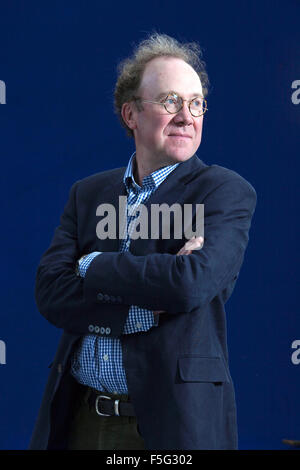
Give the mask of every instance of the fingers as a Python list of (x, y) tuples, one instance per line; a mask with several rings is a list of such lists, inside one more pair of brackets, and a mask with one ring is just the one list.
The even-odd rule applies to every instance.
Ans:
[(192, 253), (192, 250), (187, 250), (183, 247), (184, 248), (181, 248), (179, 252), (178, 251), (177, 255), (188, 255)]
[(203, 245), (204, 240), (203, 237), (195, 237), (189, 240), (189, 241), (185, 243), (184, 248), (187, 250), (194, 250), (201, 249)]
[(193, 250), (199, 250), (202, 248), (204, 241), (203, 237), (194, 237), (186, 242), (184, 246), (178, 251), (177, 255), (187, 255), (191, 254)]

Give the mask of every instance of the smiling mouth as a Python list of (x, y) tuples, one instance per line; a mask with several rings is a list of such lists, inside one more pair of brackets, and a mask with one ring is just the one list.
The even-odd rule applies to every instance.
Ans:
[(169, 134), (169, 137), (184, 138), (191, 139), (192, 137), (190, 135), (176, 134)]

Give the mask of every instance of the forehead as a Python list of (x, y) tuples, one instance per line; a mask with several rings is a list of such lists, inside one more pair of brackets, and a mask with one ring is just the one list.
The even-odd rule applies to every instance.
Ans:
[(202, 95), (202, 88), (199, 76), (191, 66), (181, 59), (170, 57), (160, 57), (152, 60), (146, 65), (141, 82), (139, 92), (142, 93), (144, 98), (149, 97), (153, 98), (158, 96), (165, 92), (171, 91), (175, 91), (183, 97), (189, 98), (191, 96)]

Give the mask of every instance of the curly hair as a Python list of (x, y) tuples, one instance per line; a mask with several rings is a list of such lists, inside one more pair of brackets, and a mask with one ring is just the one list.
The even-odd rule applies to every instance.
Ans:
[(204, 97), (208, 94), (209, 81), (205, 66), (205, 62), (201, 60), (202, 52), (198, 44), (194, 42), (190, 43), (181, 43), (175, 39), (165, 34), (153, 33), (139, 44), (134, 51), (132, 56), (124, 60), (119, 64), (118, 69), (119, 73), (114, 92), (114, 103), (115, 111), (119, 118), (121, 123), (126, 128), (128, 136), (133, 136), (132, 130), (127, 126), (122, 117), (121, 112), (124, 103), (132, 101), (140, 85), (146, 64), (151, 60), (158, 57), (166, 56), (180, 58), (190, 65), (197, 73), (201, 81)]

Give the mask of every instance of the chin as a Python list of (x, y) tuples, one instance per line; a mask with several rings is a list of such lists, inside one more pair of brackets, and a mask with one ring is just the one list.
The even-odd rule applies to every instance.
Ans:
[(195, 153), (195, 152), (180, 151), (176, 150), (178, 151), (169, 152), (167, 155), (169, 160), (175, 163), (185, 161), (192, 157)]
[(175, 162), (182, 162), (187, 160), (193, 156), (196, 152), (196, 151), (199, 146), (191, 145), (187, 145), (185, 142), (184, 145), (169, 145), (166, 149), (166, 154), (169, 158), (171, 160)]

